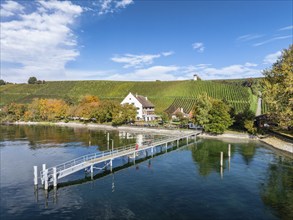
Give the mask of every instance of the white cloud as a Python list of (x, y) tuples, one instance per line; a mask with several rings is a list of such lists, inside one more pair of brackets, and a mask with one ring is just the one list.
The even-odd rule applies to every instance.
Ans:
[(162, 80), (169, 81), (183, 79), (179, 76), (176, 76), (178, 72), (176, 71), (180, 70), (180, 67), (174, 66), (154, 66), (144, 69), (140, 69), (136, 70), (133, 72), (122, 74), (115, 74), (108, 77), (105, 79), (110, 80), (129, 81), (130, 79), (133, 81), (145, 81)]
[(194, 66), (189, 66), (187, 70), (189, 70), (190, 75), (193, 74), (197, 74), (203, 79), (207, 79), (205, 80), (212, 79), (230, 79), (243, 78), (256, 77), (260, 77), (261, 75), (261, 70), (254, 68), (257, 64), (246, 63), (244, 64), (236, 64), (219, 68), (211, 67), (211, 65), (202, 65), (202, 64)]
[(164, 56), (169, 56), (174, 54), (174, 52), (173, 51), (170, 51), (166, 52), (162, 52), (161, 54)]
[(0, 12), (1, 17), (9, 17), (15, 15), (17, 13), (22, 13), (24, 9), (24, 7), (18, 3), (14, 1), (7, 1), (3, 4), (1, 4), (1, 14)]
[(118, 1), (116, 4), (116, 8), (124, 8), (129, 5), (133, 3), (133, 0), (120, 0), (122, 1)]
[(192, 44), (193, 49), (196, 50), (196, 51), (201, 53), (204, 52), (205, 48), (203, 43), (201, 42), (196, 42)]
[(249, 67), (254, 67), (258, 66), (258, 64), (247, 62), (244, 64), (244, 66)]
[(279, 31), (281, 31), (292, 30), (293, 28), (292, 24), (291, 26), (284, 27), (279, 29)]
[(248, 35), (243, 35), (237, 38), (238, 41), (245, 41), (243, 42), (252, 40), (257, 39), (263, 37), (263, 35), (257, 34), (246, 34)]
[[(41, 1), (35, 2), (35, 8), (34, 12), (21, 14), (16, 18), (1, 23), (1, 68), (1, 72), (5, 72), (8, 81), (13, 78), (19, 79), (26, 78), (32, 75), (44, 79), (54, 76), (58, 77), (64, 70), (66, 63), (75, 59), (80, 54), (76, 48), (77, 45), (76, 38), (70, 27), (74, 24), (75, 18), (80, 15), (83, 11), (81, 7), (68, 1)], [(5, 67), (9, 63), (9, 68)]]
[[(100, 6), (99, 15), (105, 15), (103, 14), (113, 13), (119, 10), (120, 9), (125, 8), (129, 5), (134, 3), (133, 0), (100, 0)], [(96, 3), (95, 5), (97, 5)]]
[(253, 46), (259, 46), (275, 41), (285, 39), (292, 38), (292, 35), (286, 35), (288, 36), (284, 36), (274, 37), (265, 41), (253, 44)]
[(123, 63), (126, 64), (122, 67), (127, 68), (132, 67), (136, 68), (140, 68), (146, 65), (149, 65), (153, 63), (154, 59), (160, 58), (162, 56), (169, 56), (175, 53), (171, 51), (168, 52), (163, 52), (159, 54), (147, 54), (137, 55), (131, 54), (117, 55), (111, 58), (112, 61), (115, 62), (119, 63)]
[(263, 61), (265, 65), (266, 64), (274, 64), (277, 60), (282, 54), (282, 53), (281, 51), (277, 51), (276, 53), (269, 54), (265, 57)]

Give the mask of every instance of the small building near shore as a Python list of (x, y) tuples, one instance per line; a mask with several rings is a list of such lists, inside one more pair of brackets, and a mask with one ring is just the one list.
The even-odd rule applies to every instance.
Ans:
[(158, 116), (155, 115), (155, 107), (148, 99), (148, 98), (137, 94), (135, 95), (134, 95), (130, 92), (123, 100), (121, 103), (122, 105), (124, 104), (128, 104), (133, 105), (136, 107), (137, 111), (136, 118), (137, 120), (150, 121), (155, 120)]

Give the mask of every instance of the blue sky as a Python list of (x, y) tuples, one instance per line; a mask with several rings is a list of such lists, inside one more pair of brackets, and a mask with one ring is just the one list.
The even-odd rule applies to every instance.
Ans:
[(292, 26), (293, 8), (292, 1), (273, 0), (269, 1), (236, 0), (222, 1), (199, 1), (195, 0), (183, 1), (114, 0), (46, 1), (32, 1), (1, 1), (1, 78), (10, 82), (26, 82), (30, 76), (35, 76), (39, 79), (48, 81), (57, 80), (131, 80), (135, 81), (172, 80), (180, 80), (191, 79), (193, 74), (197, 74), (203, 79), (223, 79), (257, 77), (262, 76), (261, 71), (271, 66), (281, 54), (282, 50), (289, 47), (292, 42)]

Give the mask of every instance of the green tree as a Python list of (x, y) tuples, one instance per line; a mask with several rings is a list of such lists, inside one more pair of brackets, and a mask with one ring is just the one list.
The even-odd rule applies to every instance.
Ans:
[(213, 99), (206, 94), (202, 94), (204, 95), (199, 96), (198, 100), (197, 100), (192, 112), (192, 118), (193, 122), (202, 126), (203, 126), (204, 130), (211, 133), (220, 134), (224, 132), (230, 125), (232, 125), (233, 121), (229, 113), (230, 111), (230, 106), (222, 101), (221, 100)]
[(37, 78), (35, 77), (30, 77), (28, 80), (28, 84), (36, 84), (37, 82)]
[(192, 119), (195, 124), (198, 124), (203, 126), (207, 123), (209, 122), (209, 111), (211, 110), (212, 106), (211, 98), (205, 93), (205, 94), (199, 96), (195, 103), (195, 104), (192, 111)]
[(165, 112), (164, 111), (161, 115), (162, 122), (165, 123), (169, 122), (170, 120), (170, 119), (169, 115)]
[(256, 134), (257, 130), (254, 126), (254, 122), (255, 121), (251, 120), (246, 119), (244, 122), (244, 126), (247, 131), (252, 134)]
[(277, 123), (282, 127), (293, 126), (293, 79), (293, 45), (290, 45), (288, 49), (283, 50), (281, 57), (275, 62), (271, 68), (264, 71), (263, 73), (265, 77), (263, 81), (263, 95), (264, 101), (268, 104), (269, 108), (268, 114), (271, 120)]
[(209, 112), (208, 121), (209, 122), (205, 123), (204, 128), (205, 131), (217, 134), (222, 134), (227, 128), (233, 124), (233, 121), (229, 114), (230, 108), (230, 107), (223, 102), (219, 100), (213, 100), (212, 103), (212, 107), (210, 111)]
[(3, 85), (5, 85), (6, 84), (4, 80), (2, 79), (0, 79), (0, 86)]

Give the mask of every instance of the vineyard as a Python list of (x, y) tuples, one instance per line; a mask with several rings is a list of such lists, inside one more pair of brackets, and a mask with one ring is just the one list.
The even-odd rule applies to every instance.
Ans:
[[(168, 113), (168, 114), (172, 114), (174, 112), (179, 108), (183, 108), (183, 111), (188, 114), (192, 111), (193, 108), (196, 104), (196, 98), (192, 98), (178, 97), (179, 98), (175, 98), (175, 99), (171, 105), (164, 111)], [(250, 108), (250, 103), (248, 102), (234, 102), (228, 101), (228, 102), (235, 110), (236, 113), (241, 112), (245, 109)]]
[(252, 94), (249, 88), (231, 84), (209, 81), (195, 81), (188, 80), (184, 81), (159, 81), (145, 82), (123, 81), (54, 81), (39, 85), (17, 84), (11, 84), (0, 87), (1, 96), (0, 107), (11, 102), (25, 103), (29, 103), (35, 98), (56, 98), (63, 99), (71, 103), (75, 103), (81, 99), (85, 95), (93, 95), (97, 96), (101, 99), (109, 99), (121, 102), (126, 95), (130, 92), (148, 97), (151, 102), (156, 105), (156, 112), (161, 112), (168, 108), (176, 100), (191, 100), (204, 93), (214, 98), (226, 100), (229, 103), (239, 112), (247, 108), (254, 110), (256, 105), (255, 100), (257, 99)]

